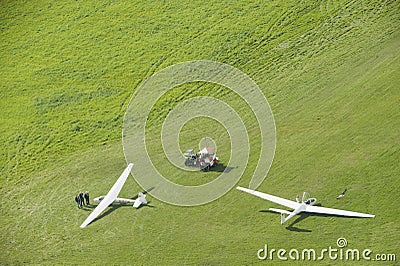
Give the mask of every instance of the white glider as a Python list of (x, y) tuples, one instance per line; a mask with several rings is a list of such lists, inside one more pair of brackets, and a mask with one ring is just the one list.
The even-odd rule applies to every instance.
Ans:
[[(375, 215), (356, 212), (316, 206), (312, 206), (318, 201), (314, 198), (307, 198), (307, 194), (308, 193), (304, 192), (302, 202), (297, 202), (271, 195), (257, 191), (241, 187), (237, 187), (237, 189), (256, 196), (261, 198), (287, 207), (293, 209), (293, 211), (281, 210), (282, 209), (269, 208), (270, 212), (271, 211), (277, 212), (281, 214), (281, 224), (285, 223), (288, 220), (299, 213), (304, 212), (323, 214), (342, 216), (356, 217), (367, 218), (371, 218), (375, 217)], [(288, 215), (287, 217), (284, 215)]]
[(106, 196), (101, 196), (93, 200), (99, 204), (81, 225), (80, 228), (84, 228), (100, 215), (110, 204), (115, 203), (119, 203), (124, 204), (128, 203), (133, 203), (133, 207), (137, 208), (143, 204), (147, 204), (146, 197), (143, 193), (139, 192), (138, 196), (135, 200), (131, 199), (117, 198), (117, 197), (121, 190), (133, 166), (133, 163), (130, 163), (126, 168), (110, 190)]

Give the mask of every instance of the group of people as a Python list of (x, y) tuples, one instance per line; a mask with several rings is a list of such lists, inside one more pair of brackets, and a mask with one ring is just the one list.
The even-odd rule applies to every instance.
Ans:
[(86, 206), (90, 205), (89, 196), (89, 194), (87, 190), (85, 193), (81, 192), (77, 195), (75, 196), (75, 200), (78, 205), (78, 207), (79, 209), (83, 207), (83, 205), (87, 205)]

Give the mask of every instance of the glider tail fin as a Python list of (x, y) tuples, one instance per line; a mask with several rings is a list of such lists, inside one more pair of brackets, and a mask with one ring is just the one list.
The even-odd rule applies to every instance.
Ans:
[(269, 208), (270, 211), (276, 212), (281, 214), (281, 224), (285, 223), (285, 222), (293, 216), (293, 212), (292, 212), (285, 210), (273, 208)]
[(286, 222), (286, 218), (284, 213), (281, 213), (281, 224), (285, 223)]
[(134, 202), (133, 207), (135, 208), (139, 208), (142, 204), (145, 205), (147, 204), (146, 195), (142, 194), (144, 193), (139, 192), (137, 198)]
[(143, 204), (147, 204), (146, 195), (140, 192), (139, 191), (138, 198), (142, 203)]

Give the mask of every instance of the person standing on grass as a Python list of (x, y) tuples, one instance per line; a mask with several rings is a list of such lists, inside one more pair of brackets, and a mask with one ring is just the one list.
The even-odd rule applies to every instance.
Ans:
[(81, 208), (81, 203), (79, 195), (76, 195), (75, 198), (75, 200), (78, 206), (78, 208)]
[(81, 192), (80, 191), (79, 196), (81, 202), (81, 206), (82, 208), (82, 204), (83, 206), (85, 202), (84, 203), (84, 199), (83, 192)]
[(86, 201), (86, 205), (90, 205), (89, 198), (89, 194), (87, 190), (84, 195), (84, 197)]
[(296, 197), (296, 202), (299, 203), (300, 203), (300, 199), (298, 195)]

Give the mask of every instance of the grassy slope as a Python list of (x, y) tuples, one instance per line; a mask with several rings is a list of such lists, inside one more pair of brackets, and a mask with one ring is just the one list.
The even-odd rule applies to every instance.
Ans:
[[(196, 4), (131, 3), (122, 1), (68, 2), (57, 4), (47, 2), (1, 1), (1, 114), (0, 140), (3, 147), (0, 159), (1, 173), (1, 231), (0, 264), (33, 263), (69, 263), (204, 264), (257, 264), (256, 251), (266, 243), (275, 248), (324, 248), (335, 243), (337, 237), (346, 237), (351, 248), (370, 248), (376, 252), (399, 253), (398, 197), (399, 121), (399, 74), (400, 67), (399, 4), (393, 1), (381, 2), (324, 1), (306, 5), (295, 2)], [(78, 227), (89, 212), (76, 210), (72, 197), (81, 189), (90, 189), (92, 196), (106, 192), (125, 165), (119, 137), (123, 115), (132, 92), (146, 77), (170, 64), (193, 59), (210, 59), (231, 64), (246, 72), (262, 87), (275, 115), (278, 137), (276, 156), (267, 180), (261, 185), (260, 190), (290, 198), (305, 190), (321, 200), (322, 205), (374, 213), (378, 216), (372, 220), (311, 217), (293, 226), (312, 232), (291, 231), (279, 224), (277, 215), (259, 212), (273, 205), (234, 190), (215, 202), (196, 208), (173, 207), (153, 199), (154, 207), (133, 211), (128, 207), (118, 208), (83, 231)], [(131, 178), (120, 194), (126, 197), (139, 190)], [(253, 157), (241, 185), (246, 186), (257, 161)], [(334, 198), (346, 186), (349, 190), (348, 196), (338, 203)]]

